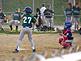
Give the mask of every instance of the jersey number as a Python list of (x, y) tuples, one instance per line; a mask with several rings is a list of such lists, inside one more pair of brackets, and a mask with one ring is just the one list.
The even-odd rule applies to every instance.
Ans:
[[(25, 23), (29, 23), (30, 25), (32, 18), (30, 17), (23, 17), (24, 22), (23, 20), (24, 24)], [(28, 22), (27, 21), (28, 19)]]

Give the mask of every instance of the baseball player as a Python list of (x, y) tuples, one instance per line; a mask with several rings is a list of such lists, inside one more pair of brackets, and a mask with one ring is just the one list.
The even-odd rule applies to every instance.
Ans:
[(46, 9), (45, 4), (42, 4), (42, 7), (40, 9), (40, 13), (43, 24), (43, 26), (46, 26), (46, 22), (47, 23), (45, 19), (44, 12)]
[(68, 3), (68, 5), (66, 9), (64, 10), (64, 14), (66, 17), (65, 21), (72, 21), (72, 7), (71, 3)]
[(4, 12), (3, 14), (1, 7), (0, 10), (0, 29), (3, 30), (2, 26), (4, 22), (5, 17)]
[(63, 33), (60, 34), (59, 42), (61, 46), (62, 44), (63, 48), (71, 47), (73, 43), (73, 40), (72, 33), (70, 29), (64, 29)]
[(52, 19), (53, 17), (53, 12), (54, 14), (53, 10), (50, 9), (50, 5), (47, 5), (47, 8), (44, 12), (45, 18), (47, 22), (47, 25), (45, 26), (47, 26), (49, 30), (54, 30), (54, 23)]
[(78, 3), (77, 2), (75, 6), (73, 6), (73, 19), (75, 27), (76, 32), (77, 31), (79, 27), (80, 14), (80, 12), (81, 8), (80, 8)]
[(18, 38), (16, 47), (15, 52), (19, 52), (19, 50), (18, 49), (21, 43), (25, 33), (26, 31), (28, 34), (28, 38), (31, 44), (31, 45), (33, 52), (37, 51), (35, 49), (35, 44), (32, 38), (32, 28), (31, 30), (32, 26), (33, 25), (31, 24), (36, 22), (36, 18), (35, 20), (34, 16), (31, 15), (32, 11), (31, 7), (26, 7), (24, 10), (25, 14), (22, 16), (23, 20), (22, 27), (23, 25), (23, 27), (20, 33)]
[(36, 10), (36, 19), (37, 19), (36, 23), (37, 21), (36, 26), (38, 31), (42, 29), (43, 25), (43, 21), (42, 21), (40, 13), (40, 9), (38, 7)]
[(16, 31), (18, 31), (18, 25), (20, 24), (21, 14), (20, 9), (16, 9), (16, 11), (17, 12), (13, 13), (12, 17), (13, 15), (13, 20), (11, 20), (9, 24), (10, 26), (11, 32), (13, 30), (12, 25), (15, 25), (16, 27)]
[(72, 22), (72, 8), (71, 3), (68, 3), (68, 7), (65, 9), (64, 13), (66, 17), (64, 25), (64, 27), (65, 29), (68, 25), (70, 29), (71, 28)]

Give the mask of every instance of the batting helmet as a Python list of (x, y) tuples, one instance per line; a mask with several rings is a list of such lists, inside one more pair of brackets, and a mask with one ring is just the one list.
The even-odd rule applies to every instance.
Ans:
[(32, 8), (30, 7), (25, 7), (24, 12), (31, 14), (32, 12)]

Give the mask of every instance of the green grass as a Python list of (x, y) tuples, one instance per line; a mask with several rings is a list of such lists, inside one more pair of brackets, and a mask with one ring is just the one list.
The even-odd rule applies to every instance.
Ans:
[[(33, 31), (33, 34), (55, 34), (59, 32), (49, 31)], [(3, 31), (0, 30), (0, 34), (19, 34), (21, 32), (19, 31), (15, 31), (15, 30), (11, 32), (12, 31), (5, 31), (7, 30)]]

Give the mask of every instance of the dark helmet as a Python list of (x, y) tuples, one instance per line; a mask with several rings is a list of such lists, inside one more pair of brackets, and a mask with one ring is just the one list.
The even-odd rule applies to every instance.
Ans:
[(32, 12), (32, 8), (30, 7), (25, 7), (24, 12), (31, 14)]
[(70, 29), (72, 25), (72, 23), (68, 21), (65, 21), (65, 27), (66, 29)]

